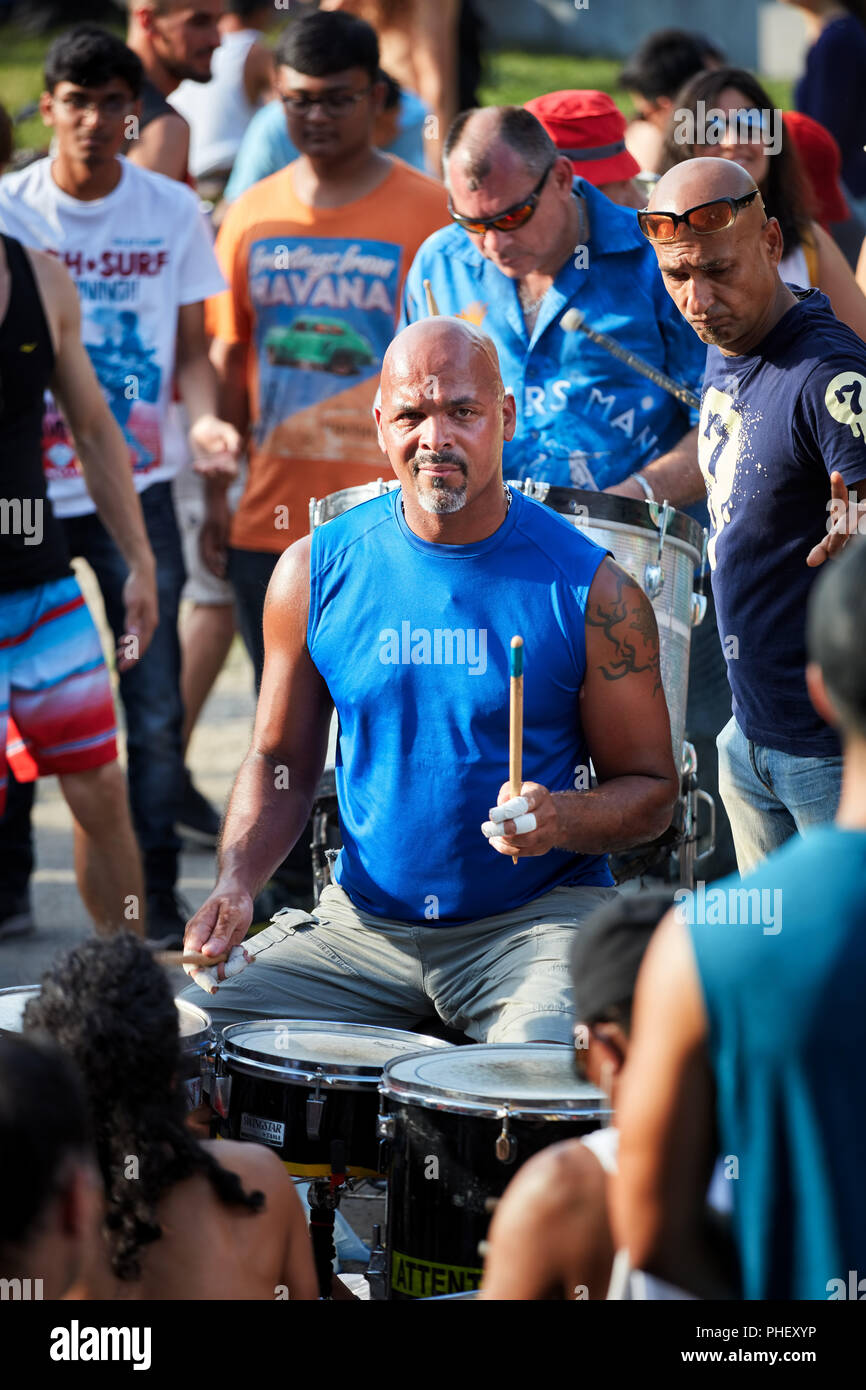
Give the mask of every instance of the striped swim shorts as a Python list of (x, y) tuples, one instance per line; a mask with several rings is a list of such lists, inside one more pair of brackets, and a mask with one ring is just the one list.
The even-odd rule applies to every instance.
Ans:
[(112, 761), (117, 757), (115, 712), (109, 675), (104, 661), (99, 635), (74, 575), (30, 588), (0, 595), (0, 815), (5, 807), (8, 765), (18, 781), (29, 782), (40, 776), (84, 771)]

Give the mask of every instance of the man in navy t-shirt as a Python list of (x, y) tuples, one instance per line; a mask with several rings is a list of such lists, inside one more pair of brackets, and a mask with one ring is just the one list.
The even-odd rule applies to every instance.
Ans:
[(858, 500), (866, 488), (866, 345), (835, 318), (827, 298), (817, 290), (795, 293), (779, 279), (777, 267), (784, 248), (778, 221), (767, 218), (756, 185), (740, 166), (717, 159), (697, 159), (675, 167), (655, 188), (649, 211), (638, 216), (656, 250), (666, 288), (684, 317), (708, 345), (699, 432), (699, 462), (707, 486), (712, 527), (709, 551), (719, 630), (733, 696), (733, 718), (719, 736), (719, 783), (733, 830), (740, 871), (744, 873), (798, 830), (832, 818), (839, 798), (841, 759), (837, 735), (812, 708), (805, 685), (805, 609), (816, 565), (839, 548), (857, 526)]

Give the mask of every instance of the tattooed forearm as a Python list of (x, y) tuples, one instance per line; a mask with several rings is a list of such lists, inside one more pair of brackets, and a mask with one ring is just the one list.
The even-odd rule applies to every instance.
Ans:
[(655, 675), (653, 696), (662, 690), (657, 628), (650, 604), (637, 583), (627, 573), (613, 568), (611, 572), (616, 582), (616, 599), (588, 604), (586, 612), (586, 624), (591, 627), (601, 628), (607, 644), (603, 659), (597, 667), (606, 680), (615, 681), (629, 675), (650, 671)]

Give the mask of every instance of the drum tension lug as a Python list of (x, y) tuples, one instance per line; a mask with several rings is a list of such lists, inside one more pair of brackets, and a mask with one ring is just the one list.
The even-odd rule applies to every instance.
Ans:
[(306, 1134), (308, 1139), (314, 1140), (319, 1138), (323, 1111), (325, 1106), (325, 1101), (321, 1098), (322, 1072), (320, 1071), (316, 1075), (315, 1091), (313, 1095), (308, 1097), (306, 1104)]
[(504, 1164), (510, 1164), (515, 1161), (517, 1149), (517, 1142), (515, 1138), (510, 1132), (510, 1115), (507, 1109), (501, 1112), (502, 1128), (495, 1144), (495, 1151), (497, 1159)]

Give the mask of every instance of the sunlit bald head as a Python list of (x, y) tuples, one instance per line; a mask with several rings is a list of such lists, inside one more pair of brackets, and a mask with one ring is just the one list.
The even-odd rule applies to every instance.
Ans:
[(405, 328), (395, 338), (387, 349), (383, 363), (381, 381), (383, 400), (386, 390), (399, 390), (404, 384), (414, 380), (422, 368), (426, 378), (440, 377), (445, 372), (463, 376), (480, 390), (489, 389), (500, 402), (504, 393), (496, 347), (492, 340), (473, 325), (457, 318), (438, 316), (421, 320)]
[[(667, 211), (682, 213), (691, 208), (721, 197), (739, 198), (757, 189), (755, 182), (743, 168), (735, 163), (714, 158), (695, 158), (676, 165), (663, 176), (654, 187), (648, 207), (652, 211)], [(757, 199), (754, 207), (760, 206)]]
[(405, 328), (391, 343), (384, 358), (381, 379), (381, 405), (376, 410), (380, 444), (405, 488), (410, 487), (424, 511), (442, 513), (460, 510), (496, 471), (501, 476), (502, 441), (513, 432), (514, 404), (504, 391), (496, 349), (491, 339), (473, 325), (459, 319), (441, 316), (424, 319)]

